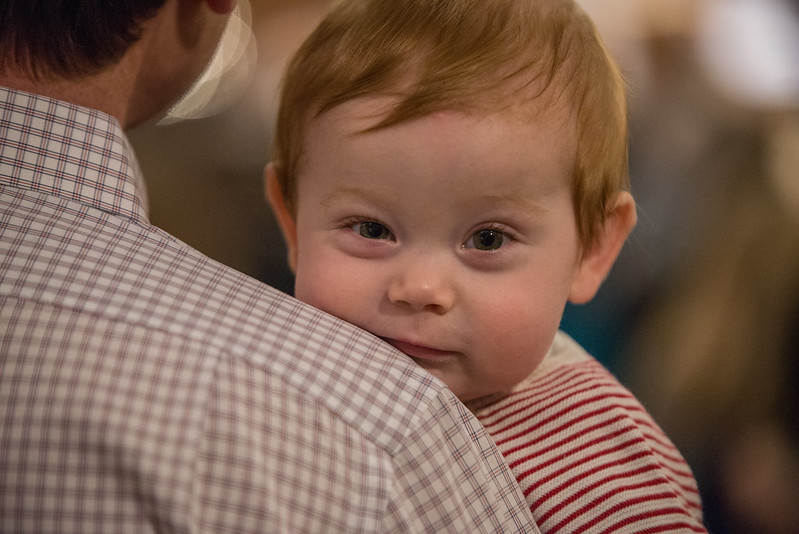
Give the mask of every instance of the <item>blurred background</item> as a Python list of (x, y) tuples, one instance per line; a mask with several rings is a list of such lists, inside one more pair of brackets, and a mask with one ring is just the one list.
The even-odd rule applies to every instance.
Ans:
[[(639, 224), (599, 295), (591, 304), (567, 309), (562, 326), (620, 378), (642, 401), (681, 450), (696, 473), (705, 505), (707, 525), (712, 533), (799, 533), (799, 184), (799, 0), (580, 0), (599, 28), (628, 79), (631, 122), (630, 159), (633, 192), (639, 205)], [(179, 107), (165, 122), (138, 127), (131, 135), (149, 184), (152, 222), (215, 259), (289, 293), (293, 286), (281, 237), (262, 195), (262, 169), (268, 158), (281, 72), (287, 58), (323, 14), (329, 0), (254, 0), (240, 5), (242, 23), (233, 24), (217, 63), (209, 73), (216, 95), (209, 105)]]

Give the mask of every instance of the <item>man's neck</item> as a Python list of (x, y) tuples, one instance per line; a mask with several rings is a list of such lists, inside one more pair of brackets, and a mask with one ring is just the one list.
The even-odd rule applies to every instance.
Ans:
[(114, 117), (124, 126), (128, 120), (127, 95), (121, 93), (127, 85), (123, 83), (117, 83), (118, 77), (115, 68), (94, 75), (72, 78), (54, 77), (35, 77), (26, 72), (7, 68), (0, 76), (0, 85), (10, 88), (37, 94), (105, 112)]

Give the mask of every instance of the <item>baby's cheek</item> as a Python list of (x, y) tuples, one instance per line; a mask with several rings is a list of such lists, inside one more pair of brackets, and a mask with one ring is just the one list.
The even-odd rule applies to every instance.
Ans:
[(324, 302), (328, 301), (325, 288), (330, 286), (326, 282), (326, 276), (323, 270), (318, 269), (318, 263), (312, 258), (308, 258), (301, 255), (299, 259), (295, 276), (295, 297), (316, 307), (324, 309)]
[(350, 280), (333, 270), (329, 269), (298, 269), (295, 286), (295, 296), (300, 300), (349, 322), (360, 325), (356, 313), (359, 308), (360, 296)]
[(300, 300), (330, 313), (336, 314), (336, 303), (340, 300), (335, 298), (336, 285), (329, 283), (326, 277), (320, 276), (323, 273), (316, 273), (298, 270), (295, 285), (295, 296)]
[(509, 367), (515, 367), (517, 373), (523, 370), (531, 371), (540, 364), (550, 347), (559, 325), (559, 311), (550, 310), (543, 306), (535, 306), (531, 299), (508, 298), (492, 313), (486, 312), (485, 317), (490, 319), (491, 323), (488, 327), (484, 341), (487, 348), (501, 355), (498, 359)]

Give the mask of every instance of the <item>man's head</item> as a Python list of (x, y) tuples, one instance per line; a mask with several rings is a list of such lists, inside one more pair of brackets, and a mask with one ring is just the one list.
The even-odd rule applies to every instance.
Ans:
[(11, 67), (27, 71), (36, 76), (46, 78), (55, 76), (68, 78), (90, 75), (119, 60), (127, 50), (140, 36), (142, 23), (154, 16), (166, 0), (120, 0), (112, 2), (100, 0), (79, 0), (58, 2), (33, 0), (4, 0), (0, 10), (4, 14), (0, 18), (0, 47), (4, 52), (0, 60), (0, 68), (5, 69)]
[(626, 107), (623, 83), (592, 22), (573, 1), (561, 0), (347, 0), (340, 2), (305, 43), (290, 65), (284, 84), (275, 145), (275, 166), (290, 209), (296, 209), (296, 181), (301, 170), (306, 131), (309, 121), (343, 103), (364, 96), (394, 96), (396, 105), (375, 128), (385, 127), (443, 110), (459, 111), (479, 116), (505, 114), (515, 120), (534, 119), (542, 110), (556, 107), (577, 138), (571, 188), (582, 247), (589, 248), (612, 206), (614, 194), (628, 188)]
[(235, 6), (235, 0), (74, 0), (57, 2), (42, 0), (3, 0), (0, 11), (0, 84), (45, 95), (102, 110), (118, 118), (124, 127), (130, 127), (165, 109), (186, 91), (206, 66), (223, 31), (227, 16)]

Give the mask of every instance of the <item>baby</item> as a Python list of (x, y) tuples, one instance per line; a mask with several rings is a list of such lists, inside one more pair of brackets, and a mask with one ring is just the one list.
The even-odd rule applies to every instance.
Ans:
[(594, 297), (636, 222), (635, 203), (628, 189), (626, 108), (623, 82), (588, 16), (571, 0), (346, 0), (337, 3), (293, 58), (285, 78), (276, 132), (274, 160), (265, 170), (266, 192), (287, 242), (290, 266), (296, 275), (295, 297), (375, 333), (447, 384), (487, 427), (513, 469), (542, 532), (703, 531), (699, 496), (691, 471), (669, 440), (631, 394), (558, 328), (566, 302), (585, 303)]

